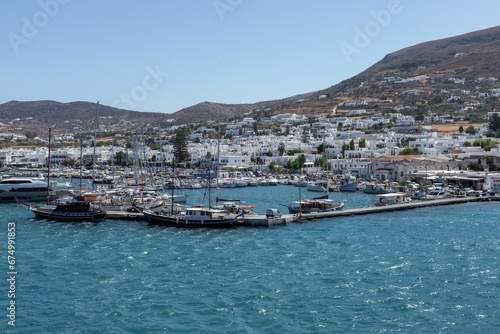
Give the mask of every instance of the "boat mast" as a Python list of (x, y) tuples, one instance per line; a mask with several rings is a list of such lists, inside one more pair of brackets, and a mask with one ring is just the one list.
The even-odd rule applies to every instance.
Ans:
[(172, 160), (172, 169), (171, 188), (171, 212), (169, 213), (173, 214), (174, 212), (174, 198), (175, 180), (175, 162), (173, 157)]
[(48, 206), (50, 203), (50, 175), (51, 155), (51, 137), (52, 127), (49, 127), (49, 134), (48, 151), (48, 155), (47, 162), (48, 166), (47, 173), (47, 193), (46, 200)]
[(216, 177), (216, 187), (217, 191), (216, 196), (216, 202), (218, 201), (219, 195), (219, 175), (220, 157), (220, 121), (218, 124), (217, 147), (217, 158)]
[(80, 195), (82, 191), (82, 177), (83, 159), (83, 145), (81, 140), (80, 142), (80, 170), (79, 185)]
[(95, 188), (95, 168), (96, 148), (97, 136), (98, 122), (99, 118), (98, 113), (99, 101), (97, 101), (96, 110), (96, 122), (94, 132), (94, 142), (92, 164), (93, 164), (92, 177), (92, 189), (94, 192)]
[(330, 178), (328, 170), (328, 167), (330, 163), (326, 153), (325, 152), (325, 156), (327, 160), (326, 171), (326, 190), (327, 198), (329, 198), (330, 179)]

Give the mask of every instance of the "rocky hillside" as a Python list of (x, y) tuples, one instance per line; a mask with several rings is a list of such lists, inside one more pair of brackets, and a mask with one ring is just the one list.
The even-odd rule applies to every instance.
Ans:
[[(156, 124), (169, 119), (170, 124), (180, 124), (210, 121), (223, 121), (234, 117), (249, 114), (256, 118), (281, 113), (291, 113), (304, 114), (311, 117), (327, 116), (336, 113), (348, 112), (354, 108), (345, 108), (344, 103), (348, 101), (369, 103), (364, 108), (371, 112), (381, 112), (398, 108), (410, 108), (412, 113), (423, 113), (430, 109), (447, 113), (456, 111), (470, 102), (478, 102), (476, 97), (480, 94), (489, 97), (491, 89), (499, 88), (500, 68), (500, 26), (445, 39), (423, 43), (388, 54), (381, 60), (363, 72), (338, 84), (319, 91), (307, 93), (284, 99), (247, 104), (223, 104), (212, 102), (205, 102), (185, 108), (172, 114), (163, 114), (132, 111), (99, 105), (99, 123), (110, 128), (124, 129), (137, 127), (141, 125)], [(26, 102), (12, 101), (0, 105), (0, 122), (15, 126), (17, 121), (27, 127), (47, 127), (55, 124), (59, 127), (74, 131), (87, 130), (94, 125), (97, 103), (81, 102), (63, 103), (52, 101), (42, 101)], [(490, 111), (496, 108), (499, 100), (490, 99), (482, 102), (481, 111)], [(457, 100), (449, 102), (452, 96), (459, 96)]]
[[(260, 117), (280, 113), (289, 113), (304, 114), (311, 117), (332, 115), (334, 111), (340, 112), (349, 110), (349, 108), (342, 109), (343, 103), (350, 101), (366, 101), (369, 105), (364, 107), (376, 112), (399, 107), (412, 107), (419, 108), (419, 112), (423, 112), (430, 108), (446, 112), (451, 112), (461, 108), (471, 97), (462, 96), (462, 100), (457, 103), (450, 103), (446, 100), (454, 95), (465, 95), (459, 91), (470, 91), (470, 95), (477, 95), (478, 91), (486, 94), (491, 89), (500, 87), (499, 81), (488, 80), (492, 78), (500, 79), (500, 26), (449, 38), (426, 42), (391, 53), (363, 72), (338, 84), (322, 90), (284, 99), (243, 105), (223, 105), (215, 103), (203, 103), (184, 109), (172, 115), (179, 121), (188, 119), (193, 120), (201, 115), (205, 119), (216, 119), (220, 114), (224, 117), (252, 112)], [(493, 109), (496, 107), (487, 104), (486, 108)]]
[(99, 124), (108, 127), (122, 127), (137, 126), (141, 124), (155, 123), (159, 120), (164, 120), (166, 117), (157, 113), (151, 113), (132, 111), (120, 109), (94, 103), (81, 101), (68, 103), (63, 103), (55, 101), (46, 100), (42, 101), (31, 101), (27, 102), (11, 101), (0, 105), (0, 122), (11, 125), (12, 127), (21, 126), (25, 129), (34, 130), (41, 128), (47, 128), (55, 125), (57, 129), (72, 131), (88, 131), (93, 130), (97, 114), (99, 116)]

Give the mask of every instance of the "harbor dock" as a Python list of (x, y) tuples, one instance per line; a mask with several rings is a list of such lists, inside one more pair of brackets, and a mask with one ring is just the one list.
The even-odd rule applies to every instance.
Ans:
[(500, 201), (500, 197), (462, 197), (458, 198), (453, 198), (439, 199), (420, 201), (415, 201), (403, 204), (395, 204), (383, 206), (379, 206), (359, 208), (335, 211), (303, 214), (299, 215), (301, 220), (309, 220), (327, 218), (340, 217), (371, 214), (387, 212), (408, 210), (426, 207), (435, 206), (467, 203), (471, 202)]
[(383, 206), (366, 207), (343, 210), (325, 212), (297, 214), (291, 215), (284, 215), (280, 218), (266, 218), (264, 215), (250, 216), (244, 220), (243, 226), (268, 226), (268, 227), (302, 221), (340, 217), (354, 216), (397, 211), (409, 210), (426, 207), (467, 203), (474, 202), (500, 201), (500, 197), (469, 197), (453, 198), (418, 201), (402, 204), (395, 204)]
[[(248, 215), (242, 220), (240, 226), (251, 227), (268, 227), (285, 225), (302, 221), (340, 217), (372, 214), (397, 211), (409, 210), (426, 207), (467, 203), (474, 202), (500, 201), (500, 197), (482, 197), (467, 197), (440, 199), (421, 201), (415, 201), (403, 204), (395, 204), (383, 206), (378, 206), (358, 208), (326, 212), (294, 214), (284, 214), (278, 218), (267, 218), (266, 215)], [(144, 220), (143, 214), (138, 212), (108, 211), (105, 219), (114, 219), (136, 221)]]
[(283, 225), (299, 221), (299, 216), (295, 214), (285, 214), (278, 218), (267, 218), (266, 215), (248, 215), (243, 219), (242, 226), (257, 227), (267, 227)]
[(106, 218), (106, 219), (121, 220), (127, 220), (136, 221), (145, 220), (145, 218), (142, 212), (136, 212), (116, 211), (107, 211)]

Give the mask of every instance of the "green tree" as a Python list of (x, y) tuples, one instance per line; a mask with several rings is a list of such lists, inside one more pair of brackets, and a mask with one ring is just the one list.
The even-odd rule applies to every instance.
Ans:
[(174, 157), (176, 162), (184, 162), (190, 159), (190, 156), (188, 150), (187, 141), (187, 137), (186, 132), (183, 128), (179, 128), (176, 132), (175, 136), (173, 139), (173, 149)]
[(304, 154), (300, 154), (302, 155), (299, 155), (297, 159), (299, 164), (299, 168), (302, 168), (304, 165), (306, 161), (306, 158)]
[(122, 151), (118, 151), (115, 155), (115, 157), (114, 157), (116, 165), (121, 166), (126, 166), (127, 160), (126, 154)]
[(484, 171), (484, 168), (481, 162), (481, 159), (478, 159), (478, 162), (473, 163), (469, 163), (468, 168), (474, 171)]
[(325, 155), (321, 155), (321, 156), (316, 158), (314, 162), (314, 166), (316, 167), (320, 167), (324, 166), (327, 162), (327, 159)]
[(291, 170), (298, 170), (300, 168), (300, 164), (298, 158), (296, 159), (291, 159), (287, 161), (287, 168)]
[(294, 148), (296, 149), (292, 149), (287, 152), (287, 155), (294, 155), (296, 153), (302, 153), (302, 150), (299, 148)]
[(277, 169), (277, 163), (275, 161), (271, 161), (268, 166), (270, 171), (273, 172), (274, 172), (275, 169)]
[(282, 142), (278, 145), (278, 151), (280, 156), (283, 156), (285, 152), (286, 149), (285, 144), (286, 143)]
[(68, 158), (66, 159), (62, 162), (63, 167), (64, 166), (74, 167), (76, 164), (76, 160), (73, 158)]
[(398, 154), (401, 155), (420, 155), (423, 153), (417, 148), (405, 148)]
[(325, 144), (323, 143), (319, 145), (318, 144), (317, 150), (318, 154), (321, 154), (325, 152)]
[(302, 142), (305, 143), (309, 143), (309, 131), (306, 130), (306, 128), (303, 129), (302, 138)]
[(361, 148), (366, 148), (366, 139), (364, 138), (360, 138), (359, 142), (358, 143), (358, 147)]
[(345, 158), (345, 153), (348, 149), (349, 151), (349, 144), (347, 143), (343, 143), (342, 145), (341, 154), (342, 152), (342, 157)]
[(494, 142), (489, 139), (478, 139), (474, 141), (473, 146), (479, 146), (486, 151), (490, 151), (493, 148), (498, 144), (498, 142)]
[(461, 135), (464, 131), (464, 129), (462, 125), (460, 125), (458, 130)]
[(26, 131), (24, 134), (28, 140), (35, 138), (37, 135), (36, 131)]
[(471, 124), (465, 131), (467, 134), (472, 135), (476, 134), (476, 130)]
[(290, 133), (290, 127), (291, 126), (287, 125), (285, 131), (285, 136), (288, 136)]
[(500, 135), (500, 132), (498, 133), (490, 129), (491, 130), (488, 130), (485, 134), (486, 137), (494, 138), (498, 136), (499, 133)]
[(355, 150), (355, 146), (354, 139), (351, 139), (350, 143), (349, 141), (349, 150)]
[(496, 113), (489, 118), (488, 123), (488, 129), (493, 131), (497, 133), (497, 136), (500, 132), (500, 116)]

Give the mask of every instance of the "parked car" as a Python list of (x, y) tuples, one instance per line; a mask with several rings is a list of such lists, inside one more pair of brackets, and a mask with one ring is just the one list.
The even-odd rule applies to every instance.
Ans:
[(466, 195), (469, 196), (474, 196), (478, 197), (481, 196), (482, 192), (473, 190), (469, 190), (471, 191), (467, 191)]
[(266, 218), (280, 218), (282, 217), (282, 213), (277, 209), (272, 208), (268, 208), (266, 211)]

